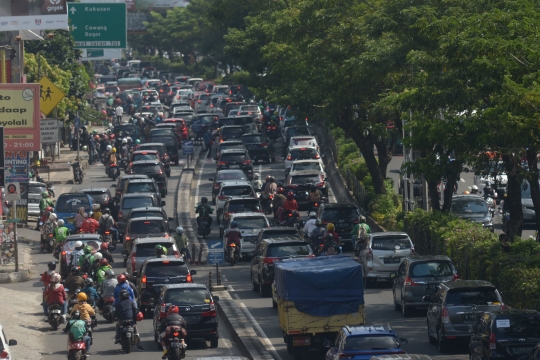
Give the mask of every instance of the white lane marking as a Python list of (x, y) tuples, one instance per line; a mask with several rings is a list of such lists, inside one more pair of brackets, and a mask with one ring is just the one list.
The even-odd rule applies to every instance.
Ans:
[(222, 343), (223, 347), (228, 348), (232, 348), (232, 345), (230, 341), (229, 340), (229, 339), (224, 338), (220, 338), (220, 339)]
[(330, 203), (336, 203), (336, 200), (331, 186), (330, 186), (329, 182), (326, 182), (326, 184), (328, 184), (329, 202)]
[(195, 203), (197, 204), (198, 202), (200, 185), (201, 183), (202, 176), (206, 162), (203, 161), (202, 163), (197, 182), (197, 186), (195, 194)]
[(221, 276), (223, 281), (228, 281), (227, 277), (224, 275)]
[(227, 291), (232, 292), (236, 291), (235, 290), (231, 285), (227, 285)]

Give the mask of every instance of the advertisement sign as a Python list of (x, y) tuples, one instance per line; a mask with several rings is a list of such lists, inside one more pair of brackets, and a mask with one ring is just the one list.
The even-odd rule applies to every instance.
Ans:
[(18, 151), (14, 152), (8, 151), (5, 154), (5, 183), (14, 182), (28, 182), (29, 180), (30, 159), (29, 152), (25, 151)]
[(59, 127), (58, 120), (50, 119), (42, 119), (40, 123), (41, 127), (41, 142), (44, 144), (48, 144), (55, 143), (59, 141)]
[[(136, 9), (141, 9), (166, 8), (181, 7), (187, 7), (191, 1), (187, 0), (134, 0)], [(132, 7), (129, 3), (127, 8), (131, 9)], [(132, 3), (133, 1), (129, 2)]]
[(20, 189), (20, 183), (18, 182), (6, 182), (5, 190), (6, 192), (4, 198), (9, 201), (17, 200), (21, 200)]
[(39, 82), (40, 86), (40, 109), (43, 114), (49, 115), (58, 104), (66, 95), (51, 81), (47, 77), (43, 77)]
[(15, 220), (20, 223), (27, 223), (28, 217), (28, 191), (29, 183), (20, 183), (20, 199), (16, 201), (17, 206), (16, 209)]
[(68, 29), (67, 7), (66, 0), (42, 0), (36, 1), (20, 0), (2, 1), (2, 10), (0, 18), (0, 32), (24, 30), (39, 30)]
[(26, 151), (40, 151), (40, 111), (39, 84), (0, 84), (0, 126), (4, 127), (5, 134), (4, 139), (5, 139), (4, 150), (11, 151), (25, 150)]

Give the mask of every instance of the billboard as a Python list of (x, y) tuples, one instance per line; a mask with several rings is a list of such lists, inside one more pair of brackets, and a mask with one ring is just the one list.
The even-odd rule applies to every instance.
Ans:
[(40, 151), (40, 88), (39, 84), (0, 84), (0, 126), (4, 127), (4, 151)]
[(132, 9), (133, 1), (136, 9), (147, 9), (162, 8), (185, 7), (191, 2), (188, 0), (134, 0), (130, 1), (125, 1), (128, 6), (128, 10)]
[(8, 31), (27, 30), (39, 30), (68, 29), (67, 7), (66, 0), (37, 0), (31, 1), (27, 0), (3, 1), (3, 6), (0, 12), (0, 32)]
[(5, 151), (5, 174), (6, 182), (29, 182), (30, 159), (29, 152), (25, 151)]

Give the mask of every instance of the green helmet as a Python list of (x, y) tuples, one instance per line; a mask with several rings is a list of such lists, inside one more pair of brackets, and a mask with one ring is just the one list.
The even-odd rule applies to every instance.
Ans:
[(159, 244), (155, 246), (155, 250), (156, 254), (163, 253), (165, 253), (165, 248), (161, 245)]
[(90, 246), (85, 246), (84, 248), (84, 252), (85, 254), (89, 254), (92, 252), (93, 248)]
[(92, 135), (97, 135), (98, 131), (97, 133), (97, 130), (93, 130), (92, 133)]
[(135, 142), (136, 144), (140, 144), (142, 142), (138, 139), (136, 139)]
[(42, 198), (46, 199), (47, 198), (49, 197), (49, 193), (44, 191), (44, 192), (41, 193)]

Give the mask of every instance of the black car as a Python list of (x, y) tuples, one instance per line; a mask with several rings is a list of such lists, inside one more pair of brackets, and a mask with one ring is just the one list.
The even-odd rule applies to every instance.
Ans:
[(130, 174), (143, 174), (154, 180), (157, 184), (162, 195), (162, 198), (166, 196), (168, 192), (167, 188), (168, 184), (168, 180), (166, 174), (163, 164), (159, 161), (155, 160), (142, 160), (131, 163)]
[(179, 136), (175, 131), (176, 126), (173, 124), (158, 124), (160, 125), (150, 130), (149, 138), (153, 138), (163, 136), (174, 136), (180, 143), (180, 139)]
[(113, 128), (113, 133), (116, 138), (115, 144), (110, 144), (119, 149), (121, 146), (122, 138), (131, 137), (133, 141), (140, 139), (141, 135), (139, 128), (135, 125), (131, 124), (124, 124), (122, 125), (118, 125)]
[(95, 203), (100, 204), (100, 205), (107, 204), (112, 197), (111, 193), (110, 193), (109, 189), (105, 188), (89, 188), (80, 190), (78, 192), (85, 193), (91, 196)]
[(131, 194), (124, 194), (119, 202), (119, 207), (117, 223), (119, 237), (123, 237), (125, 231), (127, 219), (127, 215), (133, 208), (146, 207), (162, 207), (166, 205), (165, 201), (161, 201), (158, 195), (154, 193), (135, 193)]
[(261, 296), (268, 296), (271, 291), (271, 285), (274, 280), (274, 262), (285, 258), (308, 257), (313, 256), (313, 251), (309, 243), (293, 237), (289, 238), (286, 237), (282, 238), (272, 238), (266, 239), (258, 243), (253, 257), (252, 257), (250, 273), (253, 291), (259, 291)]
[(179, 314), (183, 317), (187, 324), (188, 339), (203, 339), (210, 342), (210, 347), (215, 349), (218, 345), (218, 319), (216, 311), (215, 302), (219, 301), (219, 297), (211, 294), (206, 286), (201, 284), (184, 283), (182, 284), (167, 284), (161, 287), (158, 302), (159, 306), (155, 307), (153, 319), (154, 335), (155, 341), (159, 343), (159, 327), (161, 322), (167, 315), (170, 306), (175, 305), (179, 308)]
[(297, 201), (299, 210), (309, 210), (311, 204), (309, 200), (309, 195), (312, 184), (326, 197), (328, 196), (328, 190), (322, 174), (318, 171), (310, 170), (303, 170), (301, 171), (296, 171), (290, 172), (284, 185), (285, 191), (287, 194), (291, 190), (294, 194), (295, 200)]
[(139, 151), (150, 150), (154, 150), (158, 151), (161, 161), (164, 165), (165, 168), (168, 172), (170, 175), (170, 165), (171, 159), (168, 152), (166, 147), (165, 144), (161, 143), (144, 143), (146, 144), (141, 144), (138, 151), (135, 152), (139, 153)]
[(196, 274), (196, 270), (190, 270), (187, 264), (183, 259), (179, 259), (173, 256), (165, 258), (156, 258), (145, 260), (140, 271), (135, 271), (131, 274), (136, 280), (136, 285), (138, 293), (137, 303), (140, 310), (145, 311), (151, 311), (157, 303), (162, 286), (171, 284), (192, 283), (192, 275)]
[(212, 201), (215, 206), (216, 202), (216, 197), (219, 192), (221, 183), (224, 181), (247, 181), (247, 176), (243, 171), (238, 169), (239, 170), (221, 170), (217, 172), (214, 178), (210, 178), (209, 181), (213, 181), (212, 190)]
[(154, 135), (150, 134), (149, 142), (156, 143), (163, 143), (165, 146), (172, 162), (176, 165), (178, 165), (179, 161), (178, 151), (181, 147), (181, 143), (179, 143), (175, 134), (166, 135), (158, 134)]
[(164, 191), (158, 187), (157, 183), (152, 179), (128, 179), (124, 185), (124, 189), (122, 191), (123, 194), (136, 193), (145, 193), (149, 192), (157, 194), (160, 198), (160, 202), (164, 195)]
[(248, 151), (251, 158), (255, 161), (263, 160), (269, 163), (271, 162), (275, 162), (275, 151), (274, 144), (265, 134), (259, 133), (243, 134), (241, 139), (245, 145)]
[(356, 224), (358, 223), (361, 215), (360, 211), (356, 205), (352, 204), (335, 204), (323, 203), (319, 206), (318, 219), (324, 224), (333, 223), (335, 227), (335, 231), (339, 234), (340, 242), (347, 242), (352, 243), (351, 236), (352, 238), (351, 232)]
[[(511, 309), (495, 311), (485, 312), (474, 326), (470, 326), (471, 336), (469, 346), (469, 357), (471, 360), (492, 359), (517, 359), (532, 354), (540, 340), (540, 314), (535, 310)], [(535, 355), (530, 357), (534, 359), (538, 359)]]
[(174, 217), (168, 217), (166, 212), (163, 208), (159, 207), (145, 206), (147, 207), (139, 207), (131, 209), (125, 217), (126, 223), (129, 219), (141, 217), (161, 217), (164, 221), (169, 222), (168, 227), (170, 230), (170, 223), (174, 221)]
[(216, 156), (213, 160), (217, 160), (223, 150), (232, 149), (245, 149), (245, 146), (243, 142), (239, 139), (237, 140), (231, 140), (218, 143), (218, 145), (216, 151)]
[(241, 139), (242, 136), (246, 131), (243, 125), (231, 125), (229, 126), (225, 126), (220, 128), (219, 133), (219, 138), (220, 142), (236, 139)]
[(231, 149), (222, 151), (218, 160), (216, 169), (217, 171), (227, 169), (240, 169), (249, 177), (247, 178), (252, 178), (253, 174), (253, 166), (247, 150), (239, 149)]
[(257, 240), (257, 244), (266, 239), (275, 238), (292, 238), (301, 239), (302, 237), (298, 229), (293, 227), (279, 226), (274, 226), (274, 227), (262, 229), (258, 235)]

